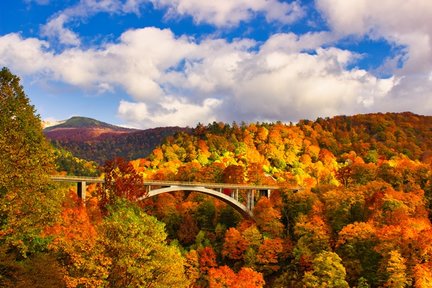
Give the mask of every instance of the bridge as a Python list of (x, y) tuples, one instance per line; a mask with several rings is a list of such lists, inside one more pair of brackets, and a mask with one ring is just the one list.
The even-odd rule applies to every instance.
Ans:
[[(277, 186), (242, 184), (214, 183), (188, 182), (172, 181), (161, 181), (149, 180), (144, 183), (147, 193), (147, 195), (138, 199), (139, 201), (165, 193), (180, 191), (187, 191), (203, 193), (216, 198), (228, 204), (245, 217), (252, 218), (256, 195), (257, 191), (261, 196), (270, 197), (271, 191), (279, 189), (281, 188)], [(71, 176), (52, 176), (50, 180), (57, 182), (77, 183), (77, 193), (80, 198), (85, 200), (86, 194), (86, 187), (87, 183), (104, 183), (104, 180), (100, 178)]]
[(76, 183), (77, 185), (77, 193), (80, 198), (84, 200), (85, 200), (86, 196), (86, 189), (87, 183), (104, 183), (104, 179), (94, 177), (74, 176), (51, 176), (51, 180), (55, 182), (59, 182)]

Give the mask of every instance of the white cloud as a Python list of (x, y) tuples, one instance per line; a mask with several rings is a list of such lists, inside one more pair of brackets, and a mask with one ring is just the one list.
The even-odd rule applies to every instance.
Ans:
[(58, 40), (61, 44), (77, 46), (80, 45), (80, 40), (78, 35), (72, 31), (64, 27), (64, 23), (68, 21), (68, 16), (62, 14), (57, 17), (49, 21), (46, 25), (42, 26), (41, 31), (41, 35), (49, 38)]
[[(145, 28), (124, 32), (117, 41), (96, 49), (69, 48), (58, 54), (51, 52), (46, 42), (35, 39), (24, 39), (15, 33), (0, 37), (0, 66), (5, 65), (19, 74), (57, 81), (99, 93), (110, 91), (124, 91), (131, 96), (119, 103), (118, 114), (128, 126), (149, 127), (169, 125), (194, 126), (197, 122), (228, 121), (260, 121), (269, 120), (296, 121), (301, 118), (311, 119), (339, 114), (348, 114), (379, 111), (393, 111), (410, 110), (427, 114), (432, 113), (431, 99), (432, 81), (421, 83), (421, 77), (415, 82), (412, 74), (398, 75), (388, 79), (381, 79), (364, 70), (349, 68), (359, 55), (346, 50), (334, 48), (319, 48), (329, 46), (335, 39), (331, 33), (325, 32), (310, 33), (300, 36), (291, 33), (274, 35), (262, 44), (245, 38), (228, 42), (222, 39), (204, 39), (200, 41), (185, 36), (177, 37), (169, 29)], [(432, 72), (430, 67), (426, 77)]]
[(169, 9), (167, 15), (173, 17), (179, 15), (187, 15), (192, 17), (196, 23), (206, 23), (221, 27), (237, 26), (242, 21), (247, 22), (257, 14), (260, 13), (264, 14), (268, 22), (276, 21), (282, 23), (292, 23), (298, 20), (304, 15), (304, 11), (296, 1), (291, 1), (290, 3), (273, 0), (223, 0), (213, 1), (191, 0), (151, 0), (155, 7), (163, 8), (167, 7)]
[[(391, 73), (399, 79), (397, 83), (389, 93), (390, 96), (383, 101), (376, 103), (376, 109), (402, 111), (410, 110), (430, 115), (432, 111), (432, 89), (431, 84), (428, 80), (432, 66), (432, 0), (414, 0), (410, 1), (400, 0), (386, 0), (378, 2), (371, 0), (352, 1), (338, 0), (316, 0), (317, 6), (323, 13), (334, 33), (341, 35), (357, 35), (361, 37), (366, 35), (374, 39), (385, 39), (393, 45), (406, 47), (400, 54), (384, 63), (383, 69)], [(400, 68), (394, 63), (401, 60), (405, 62)]]
[(189, 103), (184, 99), (176, 97), (167, 97), (162, 102), (160, 107), (151, 110), (145, 102), (131, 102), (122, 100), (119, 106), (118, 113), (121, 118), (126, 120), (131, 127), (143, 127), (143, 123), (145, 127), (178, 126), (194, 126), (199, 122), (203, 123), (216, 121), (215, 109), (220, 105), (221, 101), (217, 99), (211, 98), (205, 99), (202, 104), (197, 105)]
[(47, 63), (49, 63), (54, 56), (50, 53), (45, 51), (48, 47), (48, 43), (34, 38), (23, 39), (19, 34), (11, 33), (0, 37), (0, 66), (7, 66), (21, 74), (33, 74), (46, 72), (47, 67)]

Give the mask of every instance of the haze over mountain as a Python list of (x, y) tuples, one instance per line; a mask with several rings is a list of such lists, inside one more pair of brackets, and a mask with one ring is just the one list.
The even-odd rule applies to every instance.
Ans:
[(187, 131), (190, 129), (178, 127), (166, 127), (142, 130), (126, 128), (113, 125), (90, 118), (75, 116), (57, 125), (51, 126), (44, 129), (45, 134), (56, 146), (60, 146), (70, 151), (76, 156), (83, 159), (95, 161), (100, 164), (116, 157), (121, 157), (129, 160), (147, 156), (148, 154), (168, 136), (174, 135), (178, 131)]

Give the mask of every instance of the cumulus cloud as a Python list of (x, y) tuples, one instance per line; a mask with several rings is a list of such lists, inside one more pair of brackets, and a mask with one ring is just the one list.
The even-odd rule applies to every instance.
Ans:
[[(384, 39), (393, 45), (405, 47), (400, 54), (384, 63), (386, 69), (391, 68), (390, 72), (399, 80), (389, 93), (391, 98), (376, 104), (378, 108), (384, 110), (389, 108), (389, 103), (393, 103), (391, 109), (399, 111), (411, 110), (430, 115), (432, 107), (432, 93), (430, 75), (432, 68), (432, 1), (426, 0), (415, 0), (411, 1), (397, 0), (380, 1), (379, 5), (373, 0), (352, 1), (336, 0), (316, 0), (317, 6), (321, 11), (334, 33), (341, 35), (350, 35), (367, 36), (373, 39)], [(400, 61), (404, 61), (402, 67), (394, 63)]]
[(65, 14), (61, 14), (48, 22), (48, 23), (41, 28), (41, 33), (42, 35), (51, 39), (55, 39), (59, 41), (59, 43), (67, 45), (71, 45), (76, 46), (80, 44), (80, 40), (78, 35), (69, 29), (64, 27), (65, 22), (67, 22), (68, 18)]
[(274, 0), (226, 0), (212, 1), (190, 0), (152, 0), (153, 6), (161, 8), (169, 8), (167, 16), (186, 15), (191, 16), (196, 23), (206, 23), (221, 27), (237, 26), (241, 22), (247, 22), (257, 14), (262, 13), (269, 22), (275, 21), (286, 24), (295, 22), (304, 15), (303, 7), (296, 1), (291, 1), (290, 3)]
[(222, 100), (211, 98), (205, 99), (201, 104), (191, 104), (188, 100), (177, 97), (171, 97), (169, 96), (160, 103), (160, 107), (152, 110), (145, 102), (131, 102), (123, 100), (119, 104), (118, 114), (121, 118), (126, 120), (129, 126), (134, 127), (150, 127), (173, 126), (189, 126), (193, 127), (199, 122), (204, 123), (216, 121), (218, 119), (215, 113)]
[(362, 69), (350, 69), (350, 64), (360, 56), (349, 51), (335, 48), (320, 48), (334, 40), (332, 35), (324, 32), (311, 33), (300, 36), (291, 33), (275, 35), (262, 44), (248, 39), (239, 39), (229, 42), (222, 39), (206, 39), (199, 41), (189, 37), (174, 35), (169, 29), (146, 28), (127, 31), (115, 42), (96, 49), (69, 48), (57, 54), (50, 51), (46, 42), (36, 39), (24, 39), (15, 33), (0, 37), (0, 65), (5, 65), (25, 75), (35, 75), (101, 93), (120, 90), (130, 95), (130, 99), (124, 99), (119, 103), (118, 114), (128, 125), (138, 127), (150, 127), (168, 125), (194, 126), (197, 122), (228, 121), (240, 120), (251, 121), (278, 120), (295, 121), (301, 118), (309, 118), (374, 111), (379, 104), (388, 102), (389, 92), (399, 83), (397, 78), (380, 79)]

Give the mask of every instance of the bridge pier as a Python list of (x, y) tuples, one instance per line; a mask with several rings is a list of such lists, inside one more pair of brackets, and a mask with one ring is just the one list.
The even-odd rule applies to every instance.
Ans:
[(255, 190), (248, 190), (247, 195), (247, 201), (246, 205), (247, 209), (249, 209), (251, 212), (254, 208), (254, 204), (255, 200), (254, 198)]
[(86, 182), (84, 181), (80, 181), (82, 182), (77, 182), (77, 193), (79, 198), (84, 202), (86, 197)]

